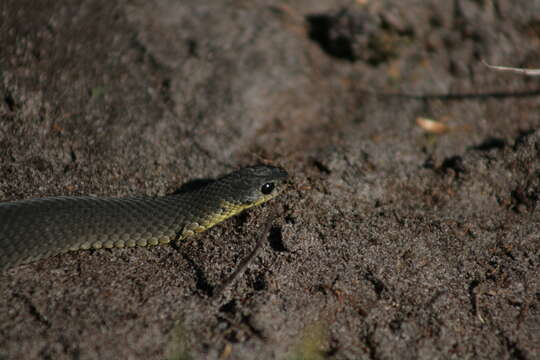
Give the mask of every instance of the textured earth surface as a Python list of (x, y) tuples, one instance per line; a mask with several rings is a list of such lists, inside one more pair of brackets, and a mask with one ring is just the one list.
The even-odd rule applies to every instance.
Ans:
[[(199, 1), (3, 0), (0, 9), (0, 201), (57, 195), (131, 196), (169, 194), (193, 179), (216, 177), (238, 167), (262, 162), (283, 166), (293, 175), (287, 192), (275, 200), (228, 221), (180, 247), (75, 252), (16, 267), (0, 275), (0, 359), (539, 359), (540, 353), (540, 86), (538, 78), (491, 70), (482, 63), (540, 69), (540, 1), (482, 0), (429, 1), (365, 0)], [(222, 292), (217, 291), (262, 238), (262, 246), (240, 277)]]

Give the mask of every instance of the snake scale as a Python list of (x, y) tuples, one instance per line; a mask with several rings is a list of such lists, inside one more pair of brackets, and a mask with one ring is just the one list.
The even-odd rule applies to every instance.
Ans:
[(193, 191), (160, 197), (99, 198), (95, 197), (55, 197), (0, 203), (0, 270), (65, 252), (83, 249), (117, 248), (165, 244), (180, 240), (205, 230), (226, 219), (239, 213), (244, 210), (269, 200), (279, 194), (288, 175), (284, 169), (266, 165), (258, 165), (237, 170)]

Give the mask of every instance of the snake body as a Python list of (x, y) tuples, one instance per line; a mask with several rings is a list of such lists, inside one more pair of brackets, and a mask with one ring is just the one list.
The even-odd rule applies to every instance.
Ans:
[(0, 203), (0, 270), (46, 257), (55, 255), (72, 250), (144, 246), (165, 244), (182, 239), (203, 231), (228, 218), (246, 209), (264, 202), (276, 196), (280, 191), (287, 174), (283, 169), (265, 165), (241, 168), (194, 191), (161, 197), (102, 198), (90, 197), (55, 197)]

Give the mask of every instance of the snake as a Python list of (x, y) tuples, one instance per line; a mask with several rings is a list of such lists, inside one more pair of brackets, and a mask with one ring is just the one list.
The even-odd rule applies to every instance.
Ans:
[(0, 202), (0, 271), (19, 265), (71, 251), (93, 249), (153, 246), (163, 244), (175, 243), (201, 232), (247, 209), (270, 200), (282, 192), (288, 174), (283, 168), (267, 165), (257, 165), (239, 169), (193, 190), (169, 195), (153, 197), (147, 196), (112, 198), (85, 196), (61, 196), (31, 199), (8, 202)]

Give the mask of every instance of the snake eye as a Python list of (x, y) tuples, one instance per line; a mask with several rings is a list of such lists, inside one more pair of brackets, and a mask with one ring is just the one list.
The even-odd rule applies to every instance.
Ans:
[(266, 195), (270, 194), (274, 189), (275, 187), (274, 183), (270, 182), (269, 183), (265, 183), (261, 188), (261, 192)]

